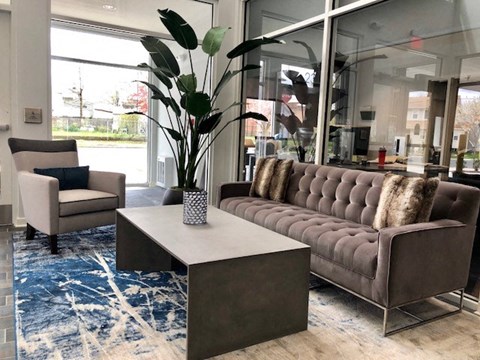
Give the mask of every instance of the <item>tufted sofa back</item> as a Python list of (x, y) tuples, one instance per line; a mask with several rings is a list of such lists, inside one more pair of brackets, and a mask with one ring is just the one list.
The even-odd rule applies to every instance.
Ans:
[[(377, 209), (384, 176), (383, 173), (361, 171), (327, 166), (320, 166), (312, 164), (294, 163), (286, 194), (286, 202), (340, 218), (371, 226)], [(447, 219), (457, 220), (467, 224), (475, 224), (478, 213), (478, 207), (474, 208), (479, 194), (476, 189), (449, 182), (440, 182), (435, 198), (430, 220)]]
[(383, 181), (383, 174), (341, 168), (300, 163), (294, 163), (293, 169), (286, 194), (286, 202), (340, 218), (371, 226), (376, 212)]

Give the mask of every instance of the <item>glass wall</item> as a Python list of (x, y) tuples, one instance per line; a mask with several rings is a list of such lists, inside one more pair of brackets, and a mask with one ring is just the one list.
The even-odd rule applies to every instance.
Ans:
[(298, 161), (313, 161), (315, 157), (315, 137), (318, 118), (319, 91), (322, 45), (323, 28), (320, 24), (280, 37), (285, 41), (284, 45), (270, 45), (262, 47), (259, 51), (249, 54), (248, 63), (259, 63), (262, 68), (258, 71), (249, 73), (246, 84), (246, 105), (248, 110), (263, 113), (269, 120), (268, 124), (251, 119), (247, 120), (245, 124), (245, 148), (246, 178), (250, 179), (253, 174), (252, 169), (256, 157), (274, 155), (280, 158), (292, 158)]
[(334, 6), (336, 7), (334, 8), (340, 7), (351, 4), (356, 2), (358, 0), (335, 0)]
[[(405, 170), (413, 170), (416, 165), (434, 164), (445, 165), (436, 169), (447, 173), (450, 163), (449, 145), (457, 147), (458, 140), (451, 143), (453, 138), (457, 139), (463, 131), (462, 126), (454, 125), (455, 105), (456, 89), (462, 65), (474, 76), (478, 75), (479, 63), (474, 56), (480, 49), (479, 33), (480, 19), (471, 16), (480, 6), (477, 1), (445, 1), (427, 0), (420, 2), (413, 0), (393, 0), (334, 19), (334, 45), (331, 54), (347, 57), (343, 67), (332, 69), (329, 105), (331, 112), (328, 118), (326, 141), (328, 145), (324, 161), (331, 163), (352, 163), (366, 161), (374, 165), (378, 163), (379, 149), (386, 149), (386, 162)], [(469, 146), (473, 151), (473, 145), (471, 140)], [(473, 96), (470, 88), (468, 93)]]
[(325, 0), (303, 0), (289, 1), (267, 0), (250, 0), (248, 3), (248, 37), (252, 38), (278, 30), (290, 25), (294, 24), (317, 15), (323, 14), (325, 10)]

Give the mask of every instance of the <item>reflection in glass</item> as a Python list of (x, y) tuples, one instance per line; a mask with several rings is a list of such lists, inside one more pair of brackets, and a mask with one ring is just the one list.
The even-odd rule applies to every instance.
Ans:
[(267, 0), (248, 0), (249, 28), (248, 34), (249, 38), (260, 36), (310, 18), (314, 16), (323, 14), (325, 10), (325, 0), (303, 0), (289, 1)]
[(334, 4), (334, 8), (336, 8), (340, 7), (354, 3), (359, 0), (335, 0)]
[[(378, 163), (378, 152), (382, 147), (387, 149), (386, 163), (393, 168), (405, 171), (414, 169), (409, 165), (421, 164), (422, 172), (429, 165), (444, 165), (439, 171), (448, 171), (447, 164), (442, 158), (444, 135), (448, 125), (446, 109), (448, 91), (453, 79), (459, 79), (460, 57), (470, 58), (465, 64), (470, 75), (474, 76), (479, 73), (479, 62), (470, 57), (479, 47), (479, 19), (467, 15), (480, 10), (480, 4), (472, 0), (459, 3), (429, 0), (420, 2), (413, 0), (393, 0), (352, 13), (335, 19), (336, 37), (332, 51), (334, 58), (341, 54), (346, 57), (344, 69), (341, 73), (335, 66), (331, 73), (330, 105), (331, 111), (328, 119), (326, 139), (329, 148), (324, 160), (331, 163), (347, 163), (367, 161), (374, 165)], [(366, 142), (359, 138), (359, 132), (369, 132), (368, 151), (364, 149)], [(344, 5), (349, 2), (339, 0), (336, 5)], [(430, 14), (426, 20), (424, 13)]]
[[(281, 37), (287, 44), (263, 46), (259, 51), (249, 55), (248, 63), (259, 63), (262, 68), (258, 71), (249, 73), (246, 86), (247, 91), (247, 107), (249, 111), (257, 111), (262, 113), (271, 121), (260, 124), (253, 120), (247, 120), (245, 126), (246, 165), (251, 164), (255, 156), (269, 156), (274, 155), (280, 158), (290, 158), (300, 161), (313, 162), (315, 155), (315, 137), (318, 118), (318, 108), (321, 58), (323, 27), (318, 25)], [(250, 167), (247, 166), (247, 178), (251, 177)]]

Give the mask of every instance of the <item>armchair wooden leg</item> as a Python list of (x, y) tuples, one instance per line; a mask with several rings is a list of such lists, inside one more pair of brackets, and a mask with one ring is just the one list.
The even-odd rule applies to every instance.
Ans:
[(57, 241), (57, 235), (48, 235), (48, 237), (50, 245), (51, 250), (51, 254), (58, 254)]
[(36, 229), (29, 224), (27, 222), (26, 236), (26, 240), (32, 240), (34, 238), (36, 231)]

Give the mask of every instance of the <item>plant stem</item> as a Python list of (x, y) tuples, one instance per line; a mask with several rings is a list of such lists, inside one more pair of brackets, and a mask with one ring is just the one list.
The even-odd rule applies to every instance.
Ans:
[(202, 152), (200, 156), (197, 157), (196, 165), (197, 167), (199, 163), (215, 140), (223, 131), (230, 123), (237, 121), (237, 120), (234, 119), (227, 122), (215, 135), (208, 143), (205, 148)]
[(189, 62), (190, 62), (191, 72), (193, 74), (195, 74), (193, 66), (192, 55), (191, 57), (191, 52), (192, 51), (188, 50)]
[(202, 88), (202, 92), (205, 92), (206, 81), (208, 72), (209, 64), (210, 66), (212, 61), (212, 56), (209, 56), (207, 62), (205, 69), (204, 79)]
[[(224, 79), (223, 78), (226, 74), (231, 64), (233, 59), (230, 59), (226, 67), (225, 68), (223, 73), (220, 79)], [(211, 100), (212, 108), (218, 97), (218, 94), (216, 94), (217, 90), (217, 88), (216, 87), (213, 93), (212, 102)], [(218, 88), (218, 83), (217, 86)]]

